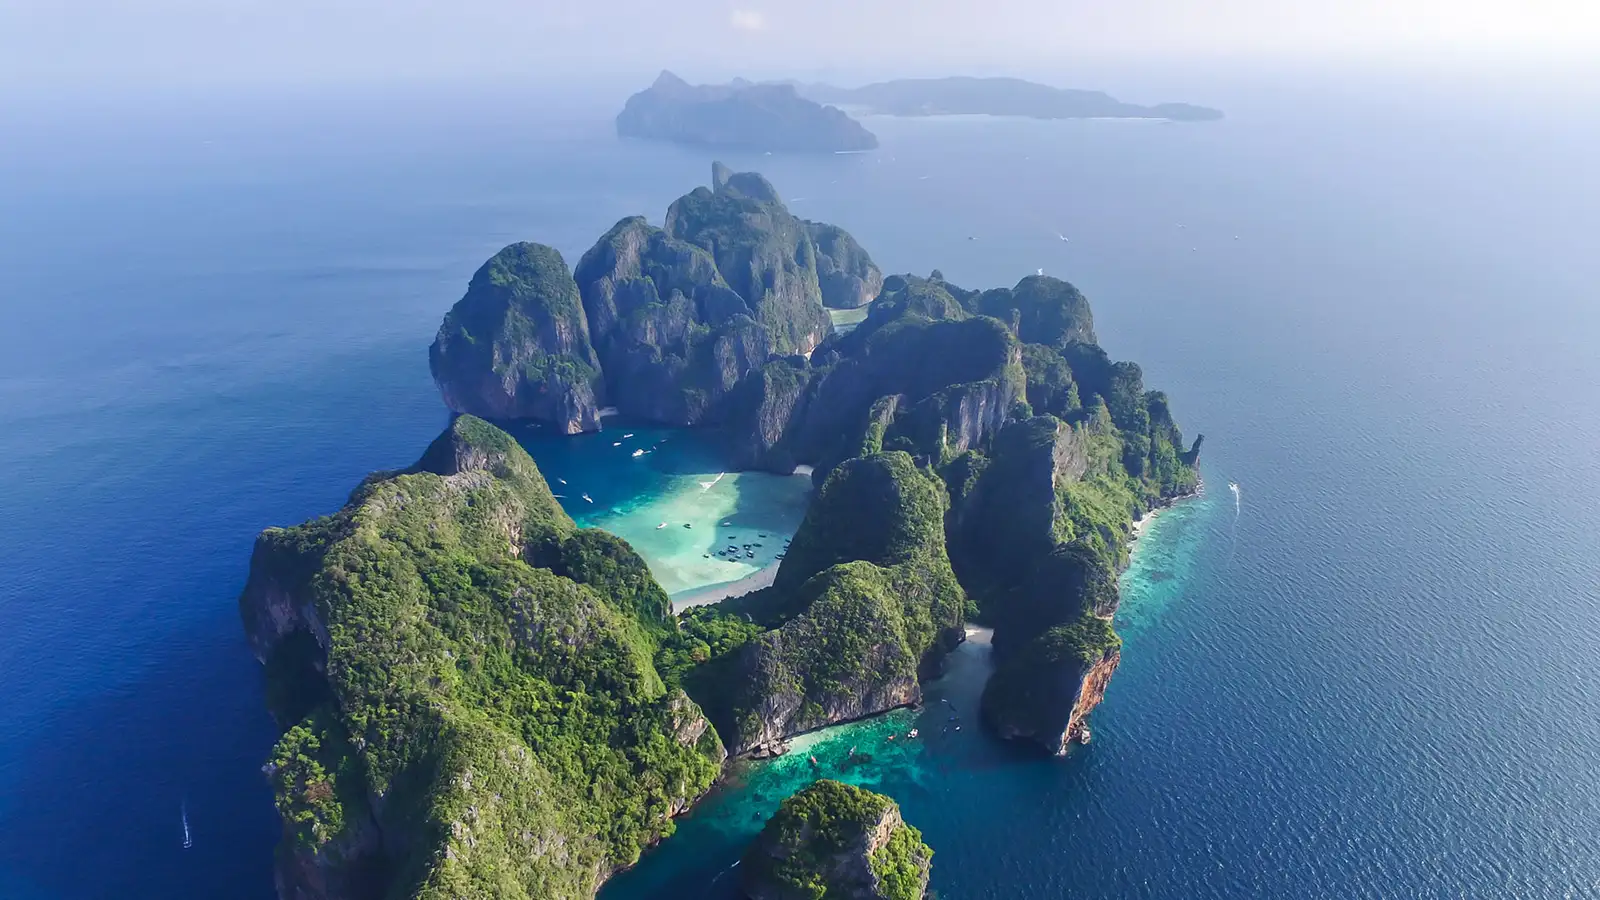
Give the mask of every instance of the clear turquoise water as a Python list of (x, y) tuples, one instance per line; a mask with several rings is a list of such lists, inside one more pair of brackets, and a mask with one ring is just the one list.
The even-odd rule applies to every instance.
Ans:
[[(968, 729), (877, 752), (869, 777), (896, 796), (937, 849), (935, 883), (945, 898), (1579, 897), (1600, 895), (1600, 705), (1591, 671), (1599, 649), (1600, 312), (1593, 302), (1600, 187), (1591, 176), (1595, 102), (1536, 85), (1320, 84), (1275, 77), (1154, 88), (1228, 109), (1214, 128), (1102, 123), (882, 122), (883, 155), (815, 159), (753, 157), (802, 213), (849, 227), (889, 270), (941, 270), (958, 284), (1008, 284), (1039, 267), (1074, 280), (1092, 298), (1103, 343), (1168, 391), (1188, 432), (1206, 431), (1207, 501), (1159, 520), (1142, 547), (1122, 618), (1129, 647), (1086, 751), (1058, 761), (1017, 755)], [(545, 239), (573, 259), (620, 216), (663, 209), (710, 168), (704, 154), (613, 141), (603, 114), (530, 115), (528, 97), (324, 95), (128, 107), (0, 109), (0, 307), (8, 338), (0, 363), (0, 797), (0, 895), (21, 898), (268, 897), (276, 823), (258, 767), (273, 737), (233, 607), (256, 530), (334, 510), (365, 472), (410, 463), (446, 421), (426, 374), (425, 345), (476, 265), (509, 240)], [(796, 756), (717, 796), (614, 892), (700, 897), (755, 818), (810, 767)], [(605, 503), (633, 509), (676, 475), (664, 470), (614, 494)], [(975, 677), (938, 685), (966, 715)], [(1244, 486), (1238, 519), (1218, 491), (1230, 479)], [(196, 842), (182, 851), (179, 809), (186, 799)], [(622, 480), (641, 471), (583, 457)]]
[[(604, 528), (627, 539), (649, 562), (658, 581), (674, 598), (683, 598), (705, 588), (735, 582), (773, 564), (802, 519), (812, 490), (809, 476), (727, 472), (719, 434), (709, 430), (672, 430), (647, 427), (608, 417), (602, 433), (569, 437), (527, 427), (513, 427), (513, 432), (534, 457), (566, 510), (582, 526)], [(730, 547), (739, 548), (737, 553), (724, 553)]]
[[(1095, 758), (1118, 753), (1116, 724), (1096, 724), (1093, 743), (1064, 760), (1039, 760), (989, 737), (976, 722), (979, 698), (991, 668), (987, 635), (975, 629), (972, 638), (954, 653), (940, 679), (928, 686), (924, 706), (796, 738), (789, 754), (776, 760), (740, 763), (729, 780), (679, 823), (678, 832), (634, 869), (615, 878), (600, 895), (605, 900), (665, 897), (739, 897), (736, 862), (783, 799), (819, 777), (835, 778), (893, 796), (937, 852), (932, 889), (943, 897), (983, 896), (1004, 853), (974, 833), (974, 812), (997, 818), (1034, 813), (1038, 802), (1074, 790), (1074, 772)], [(1151, 523), (1121, 584), (1126, 597), (1120, 615), (1127, 659), (1136, 658), (1142, 649), (1139, 635), (1157, 626), (1187, 588), (1189, 574), (1221, 533), (1216, 498), (1203, 497), (1166, 512)]]

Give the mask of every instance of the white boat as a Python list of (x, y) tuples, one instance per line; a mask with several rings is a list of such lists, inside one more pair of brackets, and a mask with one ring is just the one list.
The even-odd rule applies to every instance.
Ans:
[(586, 493), (581, 495), (583, 500), (590, 503), (594, 503), (592, 497)]
[(623, 440), (630, 439), (635, 435), (632, 433), (627, 433), (623, 435)]
[(632, 454), (635, 459), (644, 455), (646, 451), (642, 449), (636, 449)]
[(558, 483), (562, 485), (566, 485), (567, 481), (566, 480), (561, 478), (557, 478)]
[(664, 529), (668, 523), (663, 522), (657, 525), (657, 530)]
[(618, 441), (613, 443), (613, 447), (617, 447), (621, 446), (621, 441)]

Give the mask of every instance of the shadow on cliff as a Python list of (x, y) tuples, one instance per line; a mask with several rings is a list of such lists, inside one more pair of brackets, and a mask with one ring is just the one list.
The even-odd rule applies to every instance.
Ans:
[[(97, 698), (57, 710), (32, 746), (16, 749), (18, 790), (0, 802), (0, 833), (11, 836), (0, 848), (0, 869), (20, 876), (54, 898), (138, 897), (142, 898), (221, 897), (262, 900), (274, 897), (270, 862), (278, 831), (270, 791), (259, 770), (275, 734), (261, 701), (260, 677), (231, 616), (210, 619), (206, 628), (174, 636), (167, 651), (145, 661), (143, 677)], [(186, 805), (194, 846), (183, 849), (182, 809)]]

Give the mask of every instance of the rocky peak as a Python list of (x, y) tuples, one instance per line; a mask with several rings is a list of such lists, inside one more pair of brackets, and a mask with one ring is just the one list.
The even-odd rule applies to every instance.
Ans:
[(688, 90), (691, 86), (685, 80), (668, 70), (663, 70), (651, 85), (652, 89), (663, 90)]

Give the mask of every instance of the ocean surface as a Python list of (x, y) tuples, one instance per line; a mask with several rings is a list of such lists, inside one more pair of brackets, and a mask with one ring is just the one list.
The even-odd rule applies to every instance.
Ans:
[[(1219, 124), (870, 119), (880, 152), (823, 158), (729, 155), (730, 165), (765, 171), (799, 214), (845, 225), (888, 271), (942, 272), (965, 287), (1006, 285), (1038, 269), (1073, 280), (1092, 300), (1102, 344), (1168, 393), (1188, 434), (1205, 432), (1206, 495), (1155, 520), (1124, 579), (1124, 661), (1094, 722), (1094, 742), (1065, 759), (1035, 758), (986, 738), (972, 717), (987, 662), (981, 633), (959, 651), (925, 709), (812, 736), (805, 752), (743, 771), (605, 893), (606, 899), (727, 896), (742, 845), (785, 793), (822, 771), (891, 792), (936, 850), (933, 885), (942, 898), (1447, 898), (1600, 896), (1600, 407), (1597, 81), (1461, 83), (1328, 76), (1102, 85), (1135, 100), (1182, 98), (1226, 109)], [(475, 268), (506, 242), (539, 239), (575, 260), (618, 217), (642, 212), (658, 222), (672, 198), (709, 179), (710, 154), (615, 140), (608, 119), (620, 97), (547, 109), (523, 94), (461, 90), (387, 95), (192, 97), (158, 102), (0, 103), (0, 460), (0, 897), (269, 898), (276, 820), (260, 766), (274, 737), (234, 605), (256, 531), (335, 510), (363, 474), (412, 462), (448, 420), (427, 375), (426, 344)], [(804, 486), (727, 474), (708, 436), (618, 426), (576, 442), (522, 434), (575, 516), (635, 540), (674, 592), (745, 576), (764, 560), (714, 558), (715, 548), (794, 528)]]

